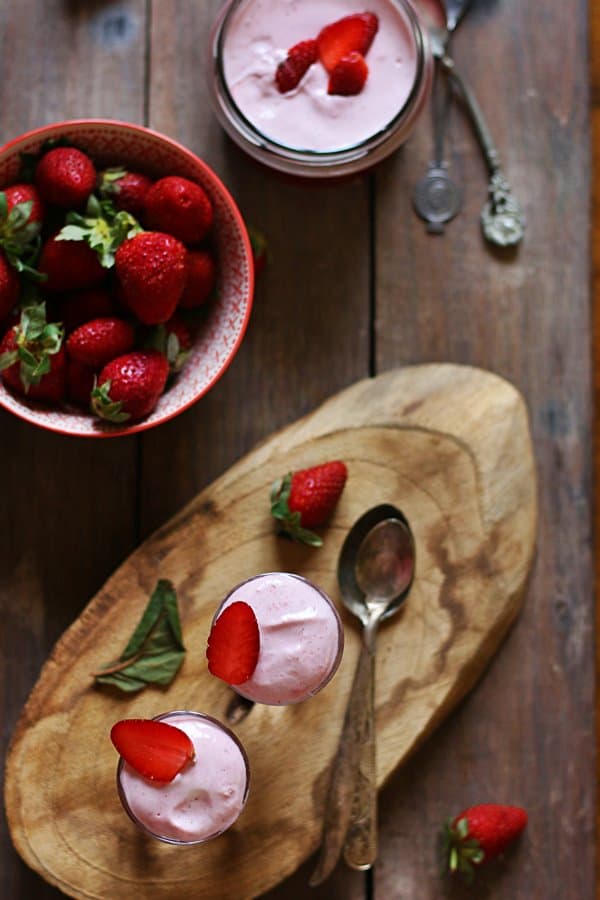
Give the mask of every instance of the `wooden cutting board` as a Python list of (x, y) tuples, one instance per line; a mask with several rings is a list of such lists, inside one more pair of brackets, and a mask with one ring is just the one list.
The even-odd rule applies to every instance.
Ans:
[[(248, 752), (253, 777), (246, 810), (231, 831), (204, 846), (175, 848), (144, 837), (122, 812), (115, 789), (116, 754), (108, 737), (111, 724), (124, 717), (149, 717), (170, 709), (195, 709), (223, 719), (232, 692), (208, 673), (203, 652), (214, 608), (233, 585), (257, 573), (276, 570), (298, 572), (317, 582), (339, 603), (335, 572), (339, 548), (351, 523), (369, 507), (386, 501), (399, 506), (411, 523), (417, 547), (416, 579), (404, 611), (381, 628), (377, 664), (378, 779), (381, 783), (431, 733), (480, 675), (519, 610), (534, 551), (536, 519), (536, 478), (525, 405), (516, 389), (492, 373), (451, 364), (406, 368), (357, 383), (253, 450), (148, 540), (120, 567), (55, 647), (19, 719), (8, 755), (5, 785), (7, 817), (16, 849), (33, 869), (72, 898), (100, 898), (244, 900), (261, 894), (293, 871), (318, 846), (324, 799), (359, 647), (359, 633), (352, 618), (345, 614), (346, 650), (336, 678), (317, 696), (302, 704), (286, 708), (256, 707), (236, 729)], [(121, 696), (93, 687), (89, 673), (120, 653), (159, 577), (172, 579), (178, 590), (187, 658), (178, 676), (167, 690), (148, 688), (136, 696)], [(268, 488), (278, 473), (339, 457), (348, 463), (349, 479), (321, 550), (311, 549), (276, 538), (269, 513)]]

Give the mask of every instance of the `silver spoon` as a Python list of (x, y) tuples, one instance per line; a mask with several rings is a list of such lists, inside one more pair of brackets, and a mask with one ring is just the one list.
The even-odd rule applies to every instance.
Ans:
[(310, 881), (311, 886), (321, 884), (335, 868), (343, 847), (346, 862), (353, 867), (363, 869), (371, 867), (377, 855), (377, 789), (375, 760), (374, 687), (376, 636), (379, 623), (393, 615), (402, 605), (410, 589), (414, 573), (415, 551), (413, 538), (407, 521), (395, 506), (384, 504), (370, 510), (357, 521), (347, 536), (341, 551), (338, 566), (338, 579), (344, 604), (361, 621), (363, 642), (352, 685), (326, 803), (320, 857)]
[(444, 82), (440, 83), (442, 72), (440, 61), (447, 53), (453, 34), (466, 12), (471, 0), (443, 0), (446, 23), (445, 27), (432, 22), (428, 26), (433, 55), (436, 61), (436, 76), (432, 99), (434, 142), (434, 157), (425, 176), (416, 183), (413, 200), (416, 211), (427, 224), (427, 232), (434, 234), (443, 234), (444, 224), (454, 218), (462, 204), (462, 191), (448, 174), (448, 164), (444, 159), (444, 143), (448, 120), (451, 92), (446, 73), (444, 71)]

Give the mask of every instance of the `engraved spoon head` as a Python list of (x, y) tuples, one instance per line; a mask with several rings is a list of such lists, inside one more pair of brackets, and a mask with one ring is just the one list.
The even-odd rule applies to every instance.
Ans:
[(382, 604), (383, 611), (379, 619), (385, 620), (395, 613), (405, 600), (413, 581), (415, 564), (415, 549), (413, 536), (407, 520), (399, 510), (390, 504), (383, 504), (371, 509), (358, 519), (348, 534), (341, 551), (338, 566), (338, 579), (344, 605), (366, 626), (369, 616), (367, 599), (371, 598)]

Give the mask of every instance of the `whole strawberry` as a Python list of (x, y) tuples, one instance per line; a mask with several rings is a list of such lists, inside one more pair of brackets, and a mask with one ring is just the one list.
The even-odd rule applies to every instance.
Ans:
[(330, 461), (310, 468), (289, 473), (274, 483), (271, 492), (271, 513), (278, 520), (281, 530), (289, 536), (312, 546), (322, 546), (322, 538), (313, 533), (310, 529), (324, 525), (329, 519), (341, 495), (347, 479), (347, 467), (343, 461)]
[(125, 210), (137, 218), (141, 217), (144, 213), (146, 196), (153, 183), (149, 177), (143, 174), (129, 171), (120, 167), (105, 169), (100, 176), (99, 194), (102, 198), (112, 200), (116, 209)]
[(14, 208), (23, 204), (32, 204), (28, 209), (28, 214), (26, 218), (26, 223), (33, 223), (42, 224), (45, 214), (45, 204), (36, 188), (33, 184), (19, 183), (10, 186), (4, 189), (4, 193), (7, 201), (7, 210), (9, 214)]
[(217, 268), (215, 260), (211, 253), (205, 250), (188, 250), (185, 265), (185, 283), (184, 290), (179, 302), (179, 306), (184, 309), (192, 309), (203, 305), (210, 299), (216, 283), (217, 275)]
[(60, 300), (59, 307), (59, 318), (62, 322), (66, 333), (69, 334), (81, 325), (94, 319), (111, 317), (116, 314), (117, 303), (111, 294), (103, 288), (90, 288), (90, 289), (73, 292)]
[(503, 853), (520, 835), (526, 826), (528, 819), (526, 811), (519, 807), (488, 803), (473, 806), (466, 809), (453, 819), (445, 826), (444, 837), (444, 847), (445, 867), (451, 872), (460, 872), (471, 881), (474, 875), (474, 868), (488, 862)]
[(330, 74), (328, 85), (328, 95), (352, 96), (359, 94), (363, 88), (368, 76), (368, 67), (363, 55), (356, 51), (352, 51), (340, 60)]
[(250, 228), (248, 230), (251, 245), (254, 267), (254, 271), (255, 277), (258, 277), (263, 271), (267, 264), (269, 256), (267, 240), (264, 235), (256, 229)]
[(60, 240), (55, 236), (47, 240), (42, 248), (38, 264), (38, 270), (45, 276), (44, 289), (50, 292), (74, 291), (98, 286), (106, 278), (106, 271), (102, 266), (96, 253), (84, 241), (70, 241)]
[(133, 348), (135, 340), (135, 333), (133, 327), (127, 322), (121, 319), (113, 317), (95, 319), (84, 324), (75, 329), (67, 340), (66, 345), (69, 358), (93, 369), (99, 369), (113, 359), (126, 353)]
[(44, 154), (36, 166), (35, 181), (41, 195), (46, 202), (65, 209), (77, 208), (83, 206), (94, 189), (96, 181), (96, 170), (92, 161), (84, 152), (72, 147), (57, 147)]
[(45, 304), (41, 303), (25, 308), (22, 312), (20, 322), (6, 333), (0, 345), (0, 369), (4, 383), (17, 393), (35, 399), (58, 404), (63, 398), (65, 390), (65, 378), (66, 358), (63, 342), (63, 333), (60, 325), (46, 322)]
[(133, 351), (109, 362), (103, 369), (98, 378), (97, 385), (92, 394), (92, 410), (103, 419), (118, 424), (128, 421), (134, 422), (142, 419), (151, 413), (156, 406), (165, 386), (169, 371), (167, 358), (159, 351), (151, 350)]
[(20, 291), (20, 281), (16, 270), (9, 263), (4, 253), (0, 250), (0, 324), (7, 317), (17, 302)]
[(121, 286), (123, 300), (141, 322), (150, 325), (165, 322), (172, 316), (184, 290), (186, 249), (182, 243), (173, 236), (159, 232), (143, 232), (124, 241), (115, 253), (115, 263), (117, 276)]
[(145, 221), (148, 227), (157, 231), (163, 231), (173, 235), (185, 244), (196, 244), (203, 240), (211, 227), (213, 219), (213, 210), (211, 200), (201, 186), (185, 178), (177, 176), (168, 176), (155, 182), (146, 195), (145, 206)]

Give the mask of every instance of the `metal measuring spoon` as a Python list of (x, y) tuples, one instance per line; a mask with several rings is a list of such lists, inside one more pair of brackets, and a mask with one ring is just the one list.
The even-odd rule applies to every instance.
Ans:
[(357, 521), (347, 536), (341, 551), (338, 566), (338, 579), (344, 604), (361, 621), (363, 642), (353, 681), (326, 801), (320, 858), (309, 883), (314, 886), (324, 881), (336, 866), (343, 847), (346, 861), (353, 867), (363, 869), (371, 867), (377, 855), (376, 819), (377, 815), (377, 790), (375, 760), (374, 685), (376, 637), (378, 625), (397, 611), (405, 600), (413, 580), (415, 556), (414, 540), (407, 521), (398, 509), (385, 503), (370, 510)]
[(454, 218), (462, 204), (462, 191), (448, 174), (448, 164), (444, 159), (444, 143), (448, 120), (451, 92), (446, 73), (442, 84), (440, 78), (442, 71), (440, 61), (447, 52), (453, 34), (466, 12), (471, 0), (443, 0), (446, 23), (444, 27), (431, 21), (428, 25), (428, 29), (433, 55), (436, 61), (436, 76), (432, 97), (433, 126), (434, 136), (434, 157), (425, 176), (416, 183), (413, 200), (416, 211), (427, 224), (427, 232), (435, 234), (443, 234), (444, 224)]

